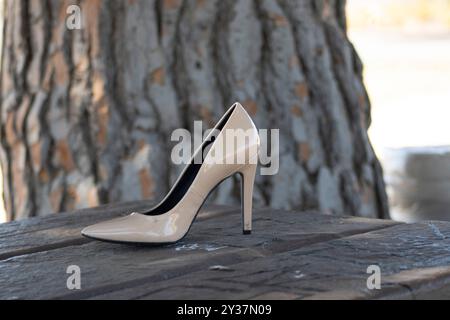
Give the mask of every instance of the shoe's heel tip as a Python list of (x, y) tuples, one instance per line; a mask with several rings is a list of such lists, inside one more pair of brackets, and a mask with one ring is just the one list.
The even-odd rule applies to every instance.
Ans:
[(246, 235), (247, 235), (251, 234), (251, 230), (243, 230), (243, 234)]

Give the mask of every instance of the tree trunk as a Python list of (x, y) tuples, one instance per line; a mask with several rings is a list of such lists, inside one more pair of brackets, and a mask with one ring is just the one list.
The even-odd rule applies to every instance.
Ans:
[[(276, 176), (257, 176), (255, 204), (286, 208), (317, 209), (327, 213), (357, 215), (371, 217), (387, 217), (388, 211), (381, 168), (368, 140), (367, 129), (370, 123), (370, 105), (362, 80), (362, 64), (347, 37), (343, 1), (287, 0), (144, 0), (112, 1), (84, 0), (76, 2), (81, 7), (82, 22), (80, 31), (66, 28), (67, 8), (73, 1), (49, 0), (6, 0), (4, 39), (1, 67), (1, 166), (4, 177), (4, 199), (9, 220), (113, 202), (146, 198), (161, 199), (182, 169), (170, 162), (172, 130), (182, 127), (192, 131), (194, 119), (202, 119), (207, 127), (212, 125), (234, 101), (240, 101), (247, 109), (259, 128), (280, 128), (280, 170)], [(233, 178), (223, 183), (211, 196), (214, 202), (239, 203), (238, 180)]]

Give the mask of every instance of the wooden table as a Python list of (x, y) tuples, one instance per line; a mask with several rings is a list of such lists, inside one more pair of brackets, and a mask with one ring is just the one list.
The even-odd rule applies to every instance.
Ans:
[[(443, 298), (450, 298), (450, 222), (426, 222), (414, 224), (404, 224), (388, 221), (349, 217), (328, 216), (312, 212), (292, 212), (269, 209), (259, 209), (254, 211), (254, 230), (252, 235), (242, 235), (239, 208), (210, 205), (200, 213), (188, 236), (180, 243), (163, 247), (123, 245), (93, 241), (80, 236), (80, 231), (84, 226), (106, 219), (149, 207), (146, 201), (112, 205), (14, 222), (0, 225), (0, 299), (43, 298), (85, 299), (298, 299)], [(69, 265), (78, 265), (81, 271), (81, 290), (69, 290), (65, 284), (69, 275), (66, 271)], [(379, 265), (381, 272), (381, 289), (368, 290), (367, 284), (369, 265)]]

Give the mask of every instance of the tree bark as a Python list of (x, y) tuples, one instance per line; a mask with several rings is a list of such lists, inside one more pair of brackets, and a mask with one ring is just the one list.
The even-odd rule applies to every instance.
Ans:
[[(280, 170), (276, 176), (257, 176), (254, 204), (285, 208), (318, 209), (325, 213), (357, 215), (371, 217), (388, 217), (388, 210), (381, 168), (368, 139), (367, 130), (370, 124), (370, 105), (362, 80), (362, 64), (346, 35), (345, 1), (281, 0), (145, 0), (113, 1), (79, 0), (83, 21), (80, 31), (66, 28), (67, 8), (73, 1), (49, 0), (6, 0), (3, 50), (1, 66), (1, 166), (4, 177), (4, 199), (9, 220), (97, 205), (101, 203), (148, 198), (161, 199), (182, 169), (170, 162), (170, 134), (176, 128), (193, 129), (193, 120), (202, 119), (207, 127), (211, 126), (233, 102), (240, 101), (253, 117), (258, 128), (280, 128)], [(223, 183), (211, 196), (214, 202), (239, 203), (238, 181), (233, 178)]]

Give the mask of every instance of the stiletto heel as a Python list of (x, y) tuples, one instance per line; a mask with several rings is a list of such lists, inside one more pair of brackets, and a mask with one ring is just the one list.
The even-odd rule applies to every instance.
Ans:
[(188, 232), (197, 214), (211, 191), (223, 180), (237, 173), (242, 175), (242, 217), (244, 234), (251, 233), (253, 183), (254, 183), (260, 139), (255, 125), (246, 111), (239, 103), (235, 103), (223, 116), (193, 156), (168, 194), (157, 206), (144, 212), (134, 212), (124, 217), (103, 222), (84, 228), (81, 233), (87, 237), (104, 241), (124, 243), (139, 243), (162, 244), (174, 243), (182, 239)]
[(243, 230), (243, 234), (251, 234), (252, 226), (252, 211), (253, 193), (253, 189), (256, 172), (257, 166), (256, 164), (250, 164), (242, 168), (240, 173), (241, 177), (241, 196), (242, 216)]

